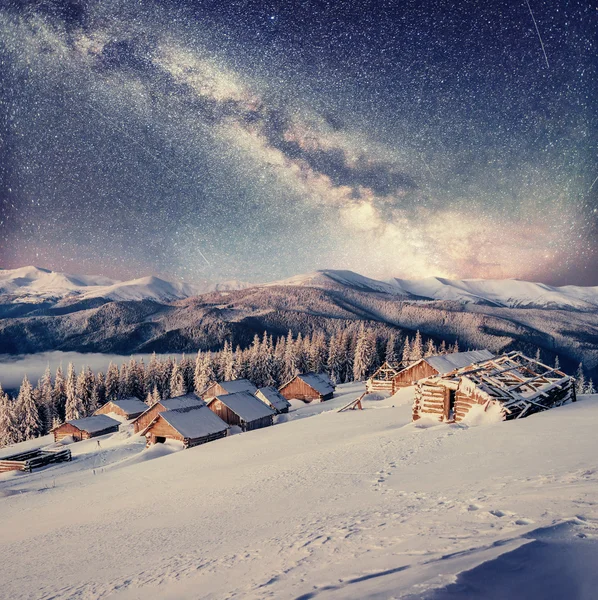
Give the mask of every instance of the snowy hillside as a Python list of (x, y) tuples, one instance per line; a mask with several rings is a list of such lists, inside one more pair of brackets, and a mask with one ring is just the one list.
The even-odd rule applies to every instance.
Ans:
[(454, 598), (500, 599), (557, 598), (592, 600), (598, 583), (598, 474), (596, 470), (598, 397), (582, 397), (580, 402), (517, 421), (483, 425), (411, 424), (411, 387), (391, 399), (365, 401), (364, 410), (339, 413), (333, 410), (360, 394), (361, 383), (338, 388), (338, 397), (326, 403), (309, 405), (283, 416), (287, 422), (179, 452), (171, 444), (144, 450), (141, 438), (121, 433), (102, 438), (99, 450), (94, 440), (71, 445), (75, 460), (31, 474), (0, 475), (0, 539), (2, 596), (13, 600), (40, 598), (229, 598), (362, 599), (413, 598), (435, 600)]
[(217, 290), (241, 289), (249, 285), (236, 281), (217, 283), (207, 281), (202, 284), (189, 284), (177, 281), (172, 281), (150, 276), (128, 281), (117, 281), (102, 277), (71, 275), (30, 266), (12, 270), (0, 270), (0, 299), (3, 295), (13, 302), (38, 302), (46, 300), (74, 299), (81, 300), (100, 298), (117, 301), (155, 300), (161, 302), (167, 302)]

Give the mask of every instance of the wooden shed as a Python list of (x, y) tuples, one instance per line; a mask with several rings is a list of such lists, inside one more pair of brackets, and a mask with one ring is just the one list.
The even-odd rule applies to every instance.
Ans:
[(205, 402), (195, 394), (191, 393), (186, 395), (159, 401), (148, 409), (133, 421), (133, 429), (137, 433), (145, 429), (158, 413), (170, 410), (175, 410), (201, 406), (205, 406)]
[(487, 350), (477, 350), (475, 351), (461, 352), (427, 357), (415, 362), (399, 372), (393, 378), (393, 384), (392, 393), (396, 393), (399, 388), (406, 387), (413, 385), (418, 381), (422, 379), (437, 375), (443, 375), (451, 372), (457, 369), (467, 367), (480, 362), (493, 358), (494, 355)]
[(136, 418), (148, 409), (148, 405), (135, 397), (127, 398), (108, 402), (94, 412), (95, 415), (114, 413), (128, 420)]
[(255, 395), (256, 397), (279, 414), (284, 413), (288, 413), (290, 406), (291, 406), (287, 399), (274, 387), (269, 386), (258, 389)]
[(393, 380), (400, 370), (398, 366), (394, 366), (385, 361), (366, 382), (366, 389), (367, 393), (378, 392), (387, 392), (391, 395), (393, 392)]
[(298, 399), (308, 403), (314, 400), (324, 401), (333, 397), (335, 387), (327, 374), (310, 372), (305, 374), (298, 374), (278, 390), (287, 400)]
[(238, 380), (224, 381), (211, 383), (204, 391), (201, 395), (202, 399), (208, 402), (215, 397), (240, 392), (248, 392), (254, 395), (257, 391), (257, 387), (252, 382), (247, 379), (236, 379)]
[(225, 437), (228, 432), (229, 426), (205, 405), (164, 411), (156, 414), (154, 418), (142, 432), (146, 436), (148, 445), (156, 443), (162, 443), (168, 439), (177, 440), (183, 443), (186, 449), (192, 447)]
[(248, 431), (273, 425), (273, 417), (277, 413), (254, 395), (246, 391), (231, 394), (227, 394), (214, 398), (208, 403), (208, 407), (224, 421), (232, 426), (238, 426), (244, 431)]
[(430, 377), (417, 383), (413, 408), (413, 420), (417, 420), (425, 415), (431, 416), (441, 421), (457, 422), (463, 420), (474, 406), (481, 405), (486, 411), (493, 407), (498, 407), (503, 420), (507, 420), (525, 417), (576, 400), (574, 379), (557, 369), (552, 368), (517, 352), (512, 352), (496, 358), (441, 376)]
[(120, 422), (105, 415), (98, 415), (79, 419), (68, 421), (52, 429), (55, 442), (60, 441), (66, 437), (72, 436), (74, 441), (78, 441), (104, 435), (110, 433), (117, 432), (121, 423)]

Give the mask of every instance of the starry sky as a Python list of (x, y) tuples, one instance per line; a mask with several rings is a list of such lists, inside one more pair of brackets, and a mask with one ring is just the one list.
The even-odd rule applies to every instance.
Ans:
[(0, 264), (5, 269), (31, 264), (61, 271), (104, 275), (124, 279), (154, 274), (186, 279), (266, 281), (323, 268), (351, 269), (373, 277), (521, 278), (555, 284), (598, 285), (598, 11), (594, 2), (575, 1), (309, 0), (283, 1), (255, 0), (5, 0), (0, 5)]

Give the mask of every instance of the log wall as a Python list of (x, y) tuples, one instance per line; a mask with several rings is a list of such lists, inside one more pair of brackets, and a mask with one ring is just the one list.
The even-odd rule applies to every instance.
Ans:
[(231, 410), (223, 403), (219, 399), (215, 399), (209, 403), (208, 407), (216, 414), (226, 423), (232, 426), (242, 426), (242, 422), (238, 415)]
[(133, 422), (133, 427), (136, 434), (142, 431), (155, 419), (158, 414), (166, 410), (159, 401), (151, 407), (141, 415)]
[(425, 361), (421, 361), (399, 372), (393, 379), (393, 393), (396, 393), (397, 390), (403, 387), (407, 387), (412, 385), (416, 382), (420, 380), (437, 374), (437, 371), (427, 363)]
[(298, 399), (308, 403), (314, 400), (327, 400), (333, 397), (333, 393), (322, 396), (319, 392), (308, 385), (302, 380), (300, 378), (296, 377), (287, 384), (282, 387), (279, 391), (287, 400)]

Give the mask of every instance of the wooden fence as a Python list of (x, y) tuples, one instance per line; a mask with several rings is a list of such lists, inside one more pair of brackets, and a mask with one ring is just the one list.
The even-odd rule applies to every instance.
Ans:
[(10, 456), (0, 460), (0, 473), (14, 470), (19, 471), (26, 471), (30, 472), (35, 468), (39, 468), (48, 464), (69, 461), (72, 459), (70, 449), (48, 450), (35, 449), (30, 451)]

